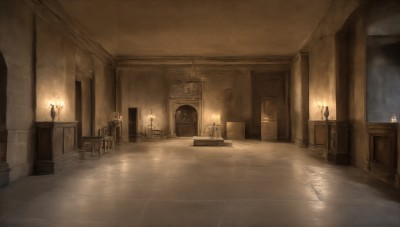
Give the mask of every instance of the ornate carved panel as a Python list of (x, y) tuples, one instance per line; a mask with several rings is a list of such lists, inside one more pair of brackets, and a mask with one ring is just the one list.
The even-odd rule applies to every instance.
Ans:
[(202, 81), (198, 80), (179, 80), (181, 81), (176, 81), (171, 84), (170, 91), (170, 97), (173, 98), (196, 98), (201, 99), (202, 95)]
[(197, 124), (197, 135), (201, 135), (202, 123), (202, 95), (203, 81), (195, 78), (190, 80), (180, 80), (172, 82), (169, 93), (170, 95), (168, 102), (168, 107), (169, 117), (168, 124), (169, 122), (168, 129), (168, 136), (176, 136), (176, 130), (175, 113), (178, 108), (185, 105), (188, 105), (194, 108), (197, 112), (198, 119)]

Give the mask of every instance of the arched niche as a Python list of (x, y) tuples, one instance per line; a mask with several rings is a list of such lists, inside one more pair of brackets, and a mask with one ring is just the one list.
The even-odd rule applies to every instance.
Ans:
[(201, 135), (202, 117), (202, 100), (200, 99), (169, 99), (168, 110), (169, 108), (169, 130), (168, 135), (173, 137), (176, 136), (176, 121), (175, 114), (178, 109), (182, 106), (190, 106), (196, 110), (197, 114), (197, 135)]
[(175, 112), (175, 123), (176, 135), (179, 137), (188, 137), (197, 136), (198, 134), (198, 113), (196, 109), (193, 106), (189, 105), (183, 105), (179, 107), (178, 107), (176, 111)]

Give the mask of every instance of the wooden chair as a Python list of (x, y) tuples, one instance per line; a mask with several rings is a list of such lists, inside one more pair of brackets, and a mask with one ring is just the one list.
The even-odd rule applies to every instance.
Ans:
[(105, 152), (108, 152), (109, 150), (113, 150), (115, 149), (114, 140), (113, 136), (110, 135), (109, 130), (107, 126), (104, 126), (98, 130), (98, 136), (103, 137), (103, 148)]

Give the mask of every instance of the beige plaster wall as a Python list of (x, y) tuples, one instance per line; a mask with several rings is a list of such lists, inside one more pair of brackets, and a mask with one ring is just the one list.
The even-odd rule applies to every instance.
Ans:
[(34, 96), (35, 92), (34, 85), (33, 54), (33, 16), (31, 11), (26, 6), (22, 0), (2, 0), (0, 3), (0, 50), (3, 54), (8, 69), (7, 82), (7, 101), (6, 126), (8, 131), (7, 152), (7, 161), (11, 169), (10, 178), (11, 182), (28, 175), (32, 172), (33, 155), (34, 147), (34, 132), (33, 128), (34, 116)]

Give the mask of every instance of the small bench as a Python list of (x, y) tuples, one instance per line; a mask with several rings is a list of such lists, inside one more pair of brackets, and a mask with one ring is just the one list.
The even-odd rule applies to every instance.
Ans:
[(101, 127), (103, 128), (98, 129), (98, 135), (99, 137), (103, 137), (103, 148), (105, 152), (108, 152), (110, 150), (114, 150), (115, 148), (114, 140), (113, 136), (109, 135), (109, 131), (107, 126)]
[(91, 149), (92, 153), (92, 158), (97, 150), (100, 158), (103, 153), (104, 153), (103, 150), (104, 137), (100, 136), (84, 136), (83, 138), (82, 136), (83, 146), (83, 154), (82, 159), (86, 158), (85, 157), (85, 151), (86, 153), (87, 149)]

